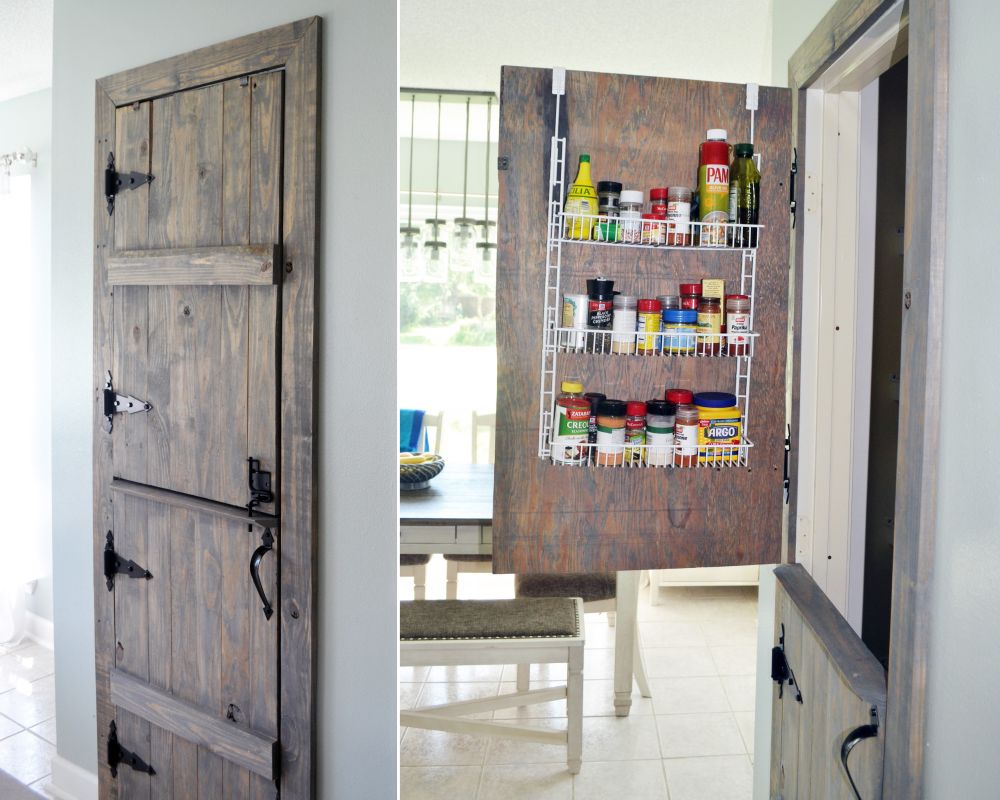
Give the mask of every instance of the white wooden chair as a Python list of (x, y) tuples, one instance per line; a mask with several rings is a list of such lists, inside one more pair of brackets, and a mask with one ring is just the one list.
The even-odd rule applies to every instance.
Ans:
[[(437, 600), (400, 603), (400, 666), (416, 666), (501, 664), (566, 663), (568, 676), (564, 685), (511, 693), (480, 699), (426, 706), (400, 712), (400, 725), (463, 734), (503, 736), (566, 746), (568, 772), (578, 774), (582, 760), (582, 721), (584, 642), (583, 604), (580, 598), (529, 598), (510, 600)], [(566, 730), (553, 730), (499, 721), (462, 718), (473, 713), (566, 699), (567, 721)]]
[[(518, 598), (529, 598), (578, 596), (583, 598), (584, 611), (591, 613), (607, 612), (609, 626), (614, 626), (617, 612), (617, 579), (614, 573), (567, 573), (563, 574), (528, 574), (515, 576), (515, 593)], [(633, 649), (633, 670), (636, 683), (643, 697), (651, 697), (642, 650), (638, 624), (636, 624), (632, 645)], [(530, 683), (530, 665), (519, 664), (517, 668), (517, 690), (528, 691)], [(636, 614), (636, 609), (621, 609), (622, 613)]]
[[(495, 413), (479, 414), (473, 410), (472, 414), (471, 443), (472, 463), (495, 463), (495, 447), (496, 417)], [(445, 554), (445, 559), (447, 568), (446, 587), (446, 598), (457, 599), (458, 577), (460, 573), (492, 573), (492, 557), (487, 554), (466, 555), (462, 554)], [(486, 453), (488, 461), (480, 462), (482, 451), (479, 445), (480, 438), (485, 429), (487, 437)]]
[[(420, 447), (423, 447), (425, 433), (427, 433), (430, 445), (432, 443), (431, 452), (436, 454), (440, 454), (443, 428), (443, 411), (436, 414), (425, 413), (423, 419), (421, 431), (419, 437)], [(427, 429), (432, 429), (432, 433)]]
[(430, 559), (430, 555), (424, 554), (402, 554), (400, 558), (400, 577), (412, 577), (414, 581), (414, 600), (425, 600), (426, 567)]

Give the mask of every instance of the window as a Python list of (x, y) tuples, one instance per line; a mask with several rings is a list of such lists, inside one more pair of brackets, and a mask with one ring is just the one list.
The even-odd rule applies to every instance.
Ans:
[(472, 455), (472, 413), (494, 413), (496, 397), (496, 352), (495, 307), (497, 178), (495, 168), (499, 111), (494, 93), (400, 91), (400, 299), (399, 406), (443, 414), (442, 455), (456, 463), (469, 463)]

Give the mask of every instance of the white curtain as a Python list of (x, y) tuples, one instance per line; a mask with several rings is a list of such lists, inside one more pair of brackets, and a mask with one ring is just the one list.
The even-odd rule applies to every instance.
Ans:
[(0, 457), (0, 494), (3, 519), (0, 523), (0, 642), (21, 638), (24, 628), (25, 584), (49, 572), (44, 560), (43, 537), (50, 536), (51, 513), (46, 488), (44, 437), (39, 435), (45, 406), (38, 394), (38, 388), (48, 383), (42, 379), (50, 364), (50, 355), (34, 334), (36, 310), (45, 303), (44, 286), (32, 256), (31, 175), (11, 176), (9, 193), (0, 194), (0, 278), (3, 282), (3, 303), (0, 310), (0, 425), (3, 429)]

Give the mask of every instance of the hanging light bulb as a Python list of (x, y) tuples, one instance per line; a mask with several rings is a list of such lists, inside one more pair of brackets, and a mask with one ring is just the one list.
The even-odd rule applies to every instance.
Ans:
[(443, 283), (447, 281), (448, 275), (448, 259), (447, 244), (444, 240), (446, 221), (439, 218), (440, 184), (441, 113), (442, 95), (438, 96), (438, 106), (436, 145), (435, 209), (433, 218), (425, 219), (425, 240), (423, 245), (426, 257), (425, 268), (425, 281), (430, 282)]
[(466, 101), (464, 162), (462, 214), (453, 221), (450, 232), (450, 267), (453, 272), (473, 272), (476, 263), (478, 232), (476, 221), (468, 216), (467, 209), (469, 133), (471, 96)]
[(412, 214), (413, 210), (413, 159), (415, 132), (414, 128), (415, 106), (415, 93), (411, 98), (411, 117), (409, 163), (408, 204), (408, 215), (406, 223), (400, 226), (400, 266), (399, 275), (400, 281), (409, 282), (417, 282), (422, 281), (424, 270), (421, 229), (413, 224)]
[(486, 150), (484, 190), (484, 218), (476, 223), (480, 230), (481, 240), (476, 245), (480, 255), (476, 262), (474, 279), (477, 283), (490, 284), (494, 283), (496, 279), (496, 269), (497, 247), (496, 242), (492, 241), (491, 232), (495, 232), (496, 223), (490, 220), (489, 215), (491, 138), (492, 102), (492, 96), (488, 101), (487, 113)]

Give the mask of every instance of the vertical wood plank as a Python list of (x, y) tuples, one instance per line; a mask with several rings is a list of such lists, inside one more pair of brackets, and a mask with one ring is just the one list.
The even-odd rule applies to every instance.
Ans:
[[(150, 724), (142, 718), (120, 708), (116, 708), (117, 735), (122, 746), (133, 752), (147, 763), (152, 764), (152, 758), (150, 744)], [(119, 765), (117, 779), (119, 796), (125, 800), (139, 799), (146, 800), (150, 797), (151, 778), (147, 773), (134, 770), (126, 765)]]
[[(145, 102), (116, 109), (116, 140), (115, 149), (116, 169), (120, 172), (137, 172), (150, 173), (151, 158), (150, 149), (151, 102)], [(113, 219), (116, 250), (143, 249), (147, 246), (148, 234), (148, 203), (150, 184), (145, 184), (117, 195)]]
[(217, 520), (206, 514), (198, 514), (195, 519), (195, 548), (192, 554), (195, 560), (195, 579), (189, 599), (196, 607), (197, 692), (197, 703), (206, 711), (224, 718), (226, 710), (222, 703), (221, 692), (221, 663), (219, 643), (222, 635), (221, 602), (222, 573), (220, 536), (223, 532)]
[(178, 736), (171, 736), (172, 742), (172, 757), (171, 762), (173, 773), (173, 797), (177, 800), (196, 800), (199, 796), (198, 777), (198, 764), (199, 748), (194, 744), (189, 742)]
[(223, 761), (223, 778), (221, 796), (224, 800), (243, 800), (250, 797), (250, 774), (247, 769), (239, 767), (228, 761)]
[(150, 800), (170, 800), (174, 797), (173, 790), (172, 735), (155, 725), (150, 725), (150, 734), (151, 740), (150, 744), (151, 762), (158, 773), (150, 778)]
[(198, 748), (198, 797), (207, 800), (213, 800), (220, 797), (223, 792), (223, 768), (224, 762), (222, 758), (203, 747)]
[[(783, 790), (781, 783), (782, 745), (784, 733), (782, 725), (783, 715), (784, 691), (779, 699), (778, 685), (772, 681), (772, 719), (770, 745), (770, 797), (779, 796)], [(772, 646), (779, 644), (784, 617), (783, 602), (784, 589), (776, 581), (775, 590), (775, 617), (773, 623), (773, 631)]]
[[(809, 699), (804, 693), (804, 703), (800, 704), (794, 700), (794, 688), (786, 685), (782, 710), (782, 748), (781, 755), (783, 796), (791, 798), (800, 797), (798, 767), (801, 762), (798, 755), (803, 729), (803, 706)], [(801, 619), (794, 611), (793, 606), (786, 593), (782, 595), (782, 618), (785, 624), (785, 655), (794, 671), (801, 662)]]
[[(110, 722), (114, 717), (114, 710), (110, 700), (109, 672), (113, 664), (115, 645), (113, 596), (103, 586), (103, 557), (106, 531), (113, 529), (113, 509), (109, 488), (113, 470), (112, 438), (104, 431), (103, 400), (104, 373), (113, 360), (113, 299), (106, 281), (106, 259), (114, 244), (114, 232), (111, 218), (104, 210), (104, 165), (116, 139), (116, 114), (114, 105), (99, 84), (95, 91), (95, 139), (94, 156), (95, 174), (94, 201), (93, 356), (92, 371), (94, 392), (92, 418), (93, 440), (93, 545), (95, 642), (96, 714), (98, 753), (106, 748)], [(116, 785), (105, 762), (99, 758), (97, 766), (100, 800), (117, 797)]]
[(317, 534), (316, 519), (316, 466), (313, 453), (313, 433), (315, 429), (315, 372), (314, 331), (319, 233), (318, 217), (320, 96), (319, 65), (321, 57), (320, 18), (314, 18), (303, 32), (300, 43), (286, 65), (285, 120), (282, 229), (285, 258), (293, 262), (293, 272), (286, 275), (282, 288), (281, 387), (281, 564), (280, 585), (281, 689), (282, 797), (308, 797), (315, 795), (316, 699), (316, 654), (313, 635), (316, 623)]
[(250, 206), (248, 193), (251, 154), (249, 142), (251, 121), (251, 92), (249, 84), (241, 85), (240, 78), (223, 83), (223, 185), (222, 245), (247, 245), (252, 243), (249, 236)]

